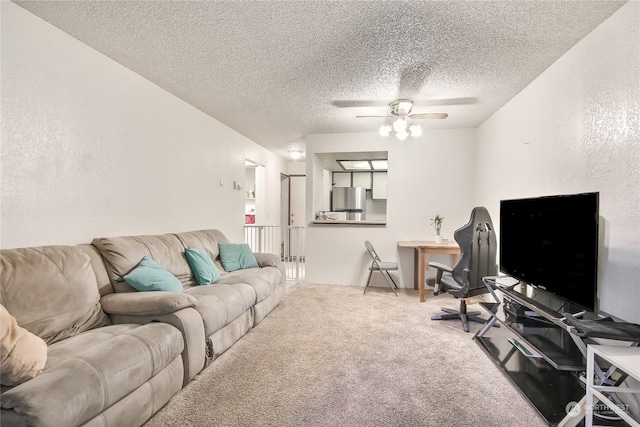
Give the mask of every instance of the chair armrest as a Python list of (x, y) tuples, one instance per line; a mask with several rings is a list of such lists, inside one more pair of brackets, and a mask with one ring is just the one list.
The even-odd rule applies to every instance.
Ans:
[(271, 253), (254, 253), (254, 255), (260, 268), (270, 266), (279, 267), (279, 263), (281, 263), (280, 257), (278, 255)]
[(125, 315), (154, 316), (173, 313), (182, 309), (195, 306), (198, 302), (194, 297), (185, 293), (167, 292), (125, 292), (123, 293), (114, 293), (103, 296), (100, 300), (103, 310), (110, 315)]
[(429, 262), (429, 266), (434, 268), (438, 270), (445, 271), (451, 273), (453, 272), (453, 268), (450, 266), (437, 262)]
[(429, 262), (429, 266), (437, 269), (436, 277), (434, 286), (434, 290), (433, 294), (437, 296), (440, 292), (440, 285), (443, 274), (445, 271), (449, 273), (453, 273), (453, 268), (447, 265), (437, 262)]

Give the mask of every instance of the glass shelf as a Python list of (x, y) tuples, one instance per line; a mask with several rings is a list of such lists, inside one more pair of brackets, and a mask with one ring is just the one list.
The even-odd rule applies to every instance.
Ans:
[(555, 369), (543, 358), (531, 358), (526, 356), (510, 343), (506, 337), (479, 337), (475, 339), (481, 347), (521, 393), (550, 425), (557, 425), (567, 415), (566, 407), (569, 402), (578, 402), (585, 394), (585, 390), (581, 385), (575, 372), (567, 371), (559, 371)]
[(542, 317), (518, 318), (504, 311), (504, 305), (496, 303), (479, 303), (483, 308), (495, 316), (499, 322), (508, 328), (516, 335), (520, 337), (535, 349), (554, 369), (572, 371), (585, 371), (586, 363), (582, 353), (566, 330), (550, 322)]
[[(486, 324), (497, 321), (506, 328), (507, 332), (494, 333), (490, 336), (486, 336), (493, 328), (486, 326), (473, 337), (479, 345), (513, 384), (551, 426), (559, 425), (568, 415), (567, 406), (572, 402), (579, 402), (585, 395), (585, 387), (580, 375), (586, 370), (586, 358), (576, 341), (563, 321), (563, 313), (577, 314), (581, 310), (554, 295), (524, 284), (506, 288), (495, 287), (496, 297), (503, 296), (502, 302), (483, 302), (479, 305), (491, 315), (491, 319)], [(531, 357), (522, 353), (510, 340), (514, 338), (531, 347), (540, 357)], [(512, 310), (505, 310), (504, 297), (520, 304), (521, 311), (516, 315)]]

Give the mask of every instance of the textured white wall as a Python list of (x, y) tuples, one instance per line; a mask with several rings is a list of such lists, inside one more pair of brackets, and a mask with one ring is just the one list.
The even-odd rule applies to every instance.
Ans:
[[(310, 282), (355, 285), (363, 285), (366, 280), (370, 259), (364, 246), (364, 240), (371, 240), (382, 259), (398, 260), (400, 264), (401, 286), (413, 288), (413, 249), (398, 249), (397, 240), (433, 240), (435, 233), (429, 219), (438, 214), (444, 216), (443, 237), (452, 238), (454, 230), (468, 221), (469, 214), (473, 206), (473, 187), (475, 143), (475, 129), (426, 131), (423, 136), (400, 141), (394, 138), (382, 138), (376, 133), (310, 135), (307, 139), (307, 193), (314, 196), (307, 199), (307, 215), (309, 222), (323, 203), (322, 186), (323, 182), (322, 167), (315, 154), (321, 153), (344, 152), (388, 151), (389, 166), (388, 181), (387, 226), (356, 226), (310, 225), (307, 230), (306, 249), (306, 280)], [(450, 256), (429, 258), (450, 264)]]
[(600, 191), (600, 216), (604, 229), (599, 254), (599, 297), (601, 310), (640, 324), (640, 168), (640, 3), (632, 0), (575, 46), (478, 129), (478, 165), (476, 178), (478, 200), (489, 207), (493, 215), (499, 215), (499, 199), (594, 191)]
[(266, 223), (279, 224), (279, 174), (288, 168), (285, 161), (120, 65), (11, 3), (2, 1), (2, 31), (1, 230), (0, 244), (3, 248), (51, 244), (73, 244), (87, 242), (99, 236), (157, 233), (219, 227), (233, 241), (243, 241), (244, 191), (233, 190), (234, 180), (244, 187), (244, 157), (266, 165), (266, 186), (269, 190)]

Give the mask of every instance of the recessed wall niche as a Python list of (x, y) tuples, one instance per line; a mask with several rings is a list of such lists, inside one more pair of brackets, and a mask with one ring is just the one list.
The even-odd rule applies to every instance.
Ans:
[(362, 187), (366, 188), (365, 221), (386, 221), (388, 191), (387, 193), (388, 151), (378, 151), (376, 152), (345, 152), (319, 153), (315, 154), (322, 168), (322, 197), (316, 201), (314, 208), (316, 219), (322, 219), (324, 212), (332, 212), (332, 197), (333, 189), (337, 187)]

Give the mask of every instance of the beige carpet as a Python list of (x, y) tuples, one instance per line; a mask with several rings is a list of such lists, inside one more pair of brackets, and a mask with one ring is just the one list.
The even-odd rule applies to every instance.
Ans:
[(471, 333), (464, 333), (458, 321), (431, 321), (429, 317), (443, 306), (457, 308), (458, 302), (449, 296), (428, 297), (427, 303), (419, 304), (416, 290), (401, 290), (398, 298), (387, 288), (373, 288), (362, 296), (363, 287), (302, 284), (296, 288), (268, 317), (201, 373), (149, 421), (146, 426), (421, 426), (541, 426), (546, 425), (471, 338), (481, 324), (472, 325)]

